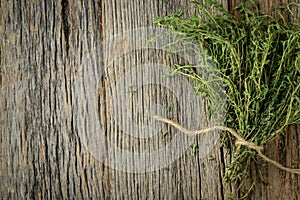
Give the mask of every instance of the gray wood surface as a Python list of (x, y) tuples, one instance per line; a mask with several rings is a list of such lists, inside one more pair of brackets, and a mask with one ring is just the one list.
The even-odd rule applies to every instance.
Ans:
[[(164, 74), (172, 68), (175, 63), (182, 62), (189, 57), (179, 54), (170, 54), (159, 45), (165, 42), (148, 44), (147, 40), (162, 30), (152, 26), (155, 17), (164, 16), (181, 8), (186, 9), (186, 15), (193, 13), (194, 8), (188, 0), (160, 1), (134, 0), (73, 1), (69, 0), (55, 1), (11, 1), (5, 0), (0, 2), (0, 186), (0, 199), (227, 199), (231, 195), (237, 195), (233, 185), (223, 185), (222, 178), (226, 165), (230, 160), (230, 152), (226, 152), (220, 145), (217, 134), (206, 136), (188, 137), (171, 127), (153, 120), (153, 115), (160, 114), (178, 122), (191, 129), (208, 128), (212, 123), (205, 115), (206, 105), (199, 96), (192, 95), (193, 82), (181, 76), (165, 77)], [(299, 199), (300, 183), (299, 176), (286, 173), (272, 166), (262, 169), (268, 185), (259, 182), (252, 199)], [(277, 139), (266, 147), (268, 156), (288, 166), (299, 167), (300, 150), (299, 127), (290, 127), (287, 135), (283, 140)], [(230, 9), (239, 2), (222, 0), (224, 6)], [(256, 173), (259, 166), (254, 166), (252, 171), (253, 179), (258, 179), (261, 175)], [(194, 155), (190, 145), (196, 145), (200, 148)], [(267, 13), (269, 4), (265, 3), (262, 7)]]

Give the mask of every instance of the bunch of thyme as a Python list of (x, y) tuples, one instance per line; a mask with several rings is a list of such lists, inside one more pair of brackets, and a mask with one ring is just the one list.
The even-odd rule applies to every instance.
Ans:
[[(223, 8), (221, 4), (206, 0), (205, 4), (201, 2), (194, 2), (199, 11), (194, 15), (187, 18), (182, 17), (184, 11), (154, 20), (156, 24), (184, 34), (189, 38), (198, 43), (212, 59), (217, 67), (218, 77), (224, 84), (227, 103), (226, 126), (233, 129), (247, 141), (263, 146), (277, 136), (284, 133), (288, 126), (292, 124), (300, 124), (300, 24), (294, 16), (291, 8), (297, 4), (291, 4), (279, 7), (275, 17), (259, 13), (258, 4), (252, 3), (245, 3), (235, 8), (239, 13), (238, 17)], [(242, 188), (249, 176), (250, 164), (257, 161), (255, 151), (247, 147), (232, 145), (233, 155), (232, 161), (227, 168), (224, 181), (238, 182)], [(214, 87), (208, 87), (207, 78), (198, 74), (193, 65), (177, 65), (174, 71), (191, 77), (197, 84), (196, 90), (205, 93), (207, 100), (213, 100), (210, 96), (220, 91), (214, 91)], [(225, 145), (229, 147), (230, 136), (225, 134), (222, 139)]]

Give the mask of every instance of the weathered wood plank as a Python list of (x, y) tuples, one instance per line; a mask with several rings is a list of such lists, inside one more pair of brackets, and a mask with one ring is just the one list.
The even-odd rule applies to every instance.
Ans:
[[(85, 11), (89, 10), (93, 13), (99, 13), (99, 5), (85, 5), (81, 2), (72, 3), (65, 1), (60, 2), (54, 1), (12, 1), (2, 2), (1, 7), (2, 12), (1, 23), (1, 60), (1, 154), (1, 194), (3, 199), (18, 199), (22, 198), (47, 199), (61, 199), (74, 198), (78, 199), (101, 196), (105, 197), (106, 176), (102, 166), (92, 163), (90, 154), (84, 154), (76, 132), (77, 126), (74, 122), (74, 112), (79, 112), (74, 106), (76, 101), (73, 86), (75, 75), (81, 60), (80, 55), (89, 50), (85, 45), (94, 45), (92, 41), (88, 40), (88, 37), (98, 32), (99, 26), (93, 25), (94, 31), (85, 26), (87, 22), (91, 23), (94, 19)], [(70, 21), (72, 10), (72, 6), (78, 6), (79, 14), (76, 22), (80, 27)]]
[[(191, 5), (185, 1), (162, 2), (146, 1), (105, 1), (104, 6), (103, 18), (104, 34), (104, 39), (109, 40), (110, 37), (127, 31), (124, 35), (119, 37), (114, 49), (121, 58), (115, 59), (112, 65), (108, 67), (106, 85), (107, 96), (108, 101), (114, 100), (114, 93), (117, 93), (118, 105), (113, 102), (107, 102), (110, 110), (107, 115), (109, 140), (122, 149), (131, 149), (135, 152), (147, 151), (152, 152), (158, 148), (163, 148), (165, 141), (172, 144), (169, 148), (170, 153), (179, 148), (182, 143), (173, 144), (172, 141), (183, 135), (174, 129), (164, 125), (162, 131), (159, 131), (155, 137), (151, 137), (145, 140), (128, 136), (128, 134), (136, 134), (147, 135), (152, 127), (146, 127), (143, 131), (138, 129), (149, 124), (156, 125), (151, 118), (153, 114), (162, 114), (191, 127), (194, 113), (184, 112), (188, 110), (195, 110), (195, 105), (191, 104), (192, 108), (188, 108), (184, 106), (189, 100), (188, 88), (182, 87), (181, 78), (169, 79), (168, 87), (174, 85), (179, 88), (168, 91), (163, 87), (166, 81), (160, 67), (170, 70), (173, 64), (178, 58), (174, 57), (169, 58), (165, 53), (158, 49), (151, 50), (145, 49), (138, 49), (140, 44), (151, 38), (146, 30), (134, 30), (138, 27), (152, 27), (154, 18), (179, 11), (178, 7), (187, 9), (187, 15), (192, 9)], [(121, 199), (129, 197), (136, 199), (172, 199), (176, 198), (195, 199), (203, 197), (222, 198), (224, 190), (220, 180), (222, 173), (222, 168), (220, 152), (216, 150), (211, 152), (207, 157), (201, 159), (190, 155), (189, 144), (201, 144), (201, 138), (192, 139), (192, 143), (186, 144), (188, 150), (183, 157), (179, 158), (172, 163), (168, 163), (162, 160), (167, 166), (160, 165), (159, 169), (153, 172), (147, 169), (135, 168), (135, 173), (126, 173), (126, 171), (132, 172), (128, 163), (132, 160), (124, 160), (127, 164), (123, 172), (110, 169), (111, 194), (113, 199)], [(163, 142), (161, 136), (165, 130), (169, 132)], [(125, 92), (131, 85), (131, 80), (134, 86), (131, 91)], [(131, 41), (131, 34), (136, 34), (135, 41)], [(180, 91), (180, 97), (173, 96), (176, 91)], [(205, 120), (202, 115), (202, 121), (199, 126), (204, 126)], [(122, 85), (122, 89), (117, 87), (120, 80)], [(214, 157), (215, 161), (209, 161), (209, 156)], [(160, 84), (151, 82), (155, 78)], [(149, 160), (145, 159), (145, 164), (150, 164)], [(201, 107), (200, 115), (205, 113)], [(135, 51), (130, 51), (132, 44)], [(117, 159), (119, 155), (111, 155)], [(159, 104), (160, 111), (155, 105)], [(132, 125), (139, 124), (138, 128)], [(146, 85), (149, 81), (152, 85)], [(139, 165), (137, 159), (135, 165)], [(118, 115), (117, 120), (114, 115)], [(154, 164), (158, 160), (153, 160)], [(128, 106), (127, 111), (124, 107)], [(169, 107), (170, 111), (166, 112)]]

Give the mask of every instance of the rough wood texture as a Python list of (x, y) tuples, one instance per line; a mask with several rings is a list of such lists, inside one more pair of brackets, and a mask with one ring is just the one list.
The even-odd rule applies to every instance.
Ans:
[[(194, 9), (188, 0), (161, 1), (131, 0), (78, 1), (74, 0), (48, 1), (9, 1), (5, 0), (0, 3), (0, 142), (0, 199), (202, 199), (226, 199), (230, 195), (236, 195), (233, 186), (222, 184), (222, 176), (229, 159), (217, 140), (218, 136), (188, 138), (169, 126), (155, 122), (151, 118), (153, 114), (161, 114), (181, 123), (186, 127), (195, 129), (209, 126), (211, 122), (204, 117), (205, 105), (200, 98), (192, 96), (185, 86), (193, 84), (188, 80), (180, 77), (165, 78), (158, 67), (167, 70), (175, 63), (186, 59), (175, 55), (169, 55), (161, 49), (141, 49), (141, 44), (147, 44), (147, 39), (151, 39), (153, 29), (135, 29), (143, 27), (152, 27), (154, 18), (185, 8), (188, 16)], [(252, 199), (298, 199), (300, 177), (280, 171), (272, 166), (263, 169), (268, 185), (259, 182)], [(288, 166), (299, 167), (300, 149), (299, 127), (291, 127), (283, 140), (277, 140), (267, 146), (267, 155)], [(171, 163), (159, 156), (170, 155), (180, 149), (180, 156)], [(202, 148), (207, 143), (207, 152), (197, 152), (194, 156), (189, 145), (195, 144)], [(152, 158), (138, 156), (145, 152), (153, 152), (162, 148), (162, 152)], [(231, 9), (238, 1), (223, 1), (224, 6)], [(127, 157), (117, 151), (112, 147), (117, 147), (131, 153)], [(260, 176), (254, 166), (252, 173), (255, 180)], [(264, 9), (268, 7), (269, 3), (263, 3)], [(156, 131), (149, 135), (154, 126)], [(163, 148), (170, 143), (168, 148)], [(133, 153), (137, 156), (134, 160)]]

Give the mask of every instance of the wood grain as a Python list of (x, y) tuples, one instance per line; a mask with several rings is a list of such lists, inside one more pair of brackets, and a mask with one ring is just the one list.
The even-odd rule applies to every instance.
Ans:
[[(196, 11), (188, 0), (161, 1), (131, 0), (80, 1), (76, 0), (46, 1), (9, 1), (5, 0), (0, 2), (0, 186), (0, 199), (226, 199), (237, 194), (234, 185), (223, 185), (222, 180), (226, 165), (231, 161), (228, 152), (221, 147), (217, 134), (206, 137), (196, 137), (188, 138), (169, 126), (153, 121), (151, 115), (162, 114), (192, 129), (206, 128), (212, 124), (205, 116), (206, 103), (198, 96), (191, 95), (191, 90), (186, 87), (194, 84), (188, 79), (178, 76), (166, 78), (163, 74), (179, 62), (184, 62), (185, 57), (170, 54), (158, 46), (154, 48), (144, 48), (157, 28), (153, 27), (153, 19), (184, 9), (186, 17)], [(271, 166), (264, 168), (255, 165), (252, 171), (253, 178), (259, 182), (251, 199), (299, 199), (300, 176), (285, 173)], [(292, 126), (283, 140), (277, 139), (266, 147), (268, 156), (288, 166), (299, 167), (299, 127)], [(239, 2), (221, 0), (222, 5), (231, 10)], [(263, 170), (268, 186), (259, 181), (258, 169)], [(197, 145), (202, 150), (193, 155), (190, 145)], [(265, 12), (273, 1), (261, 1)], [(151, 152), (152, 160), (145, 156), (145, 152)], [(175, 158), (171, 161), (163, 160), (164, 156)], [(127, 154), (116, 151), (117, 148), (124, 150)], [(177, 158), (174, 152), (179, 152)], [(206, 143), (210, 144), (203, 149)]]

